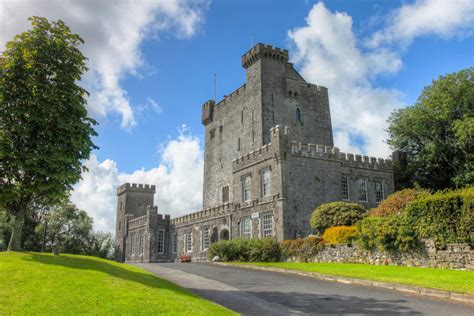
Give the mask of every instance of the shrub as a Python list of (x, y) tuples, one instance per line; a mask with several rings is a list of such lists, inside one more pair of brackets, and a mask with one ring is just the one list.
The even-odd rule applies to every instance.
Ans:
[(349, 226), (353, 225), (358, 221), (363, 218), (366, 212), (365, 208), (358, 204), (345, 202), (333, 202), (329, 203), (323, 204), (316, 208), (311, 216), (310, 221), (311, 227), (321, 234), (329, 227), (342, 226)]
[(393, 216), (379, 217), (366, 217), (358, 223), (357, 243), (364, 248), (370, 250), (375, 250), (393, 252), (405, 252), (416, 249), (419, 244), (415, 231), (410, 226), (407, 222), (404, 216), (391, 215)]
[(280, 245), (272, 238), (263, 238), (261, 239), (237, 239), (225, 241), (220, 241), (212, 244), (208, 253), (210, 260), (215, 256), (219, 256), (224, 261), (236, 261), (267, 262), (272, 262), (279, 261), (281, 257)]
[(444, 248), (447, 243), (456, 243), (465, 242), (474, 246), (474, 186), (468, 188), (450, 191), (439, 191), (434, 194), (421, 197), (407, 206), (407, 220), (420, 237), (433, 239), (438, 248)]
[(392, 215), (399, 215), (403, 213), (405, 209), (408, 204), (414, 201), (419, 197), (429, 195), (429, 192), (425, 190), (415, 189), (405, 189), (396, 192), (390, 195), (375, 208), (370, 211), (370, 216), (382, 217)]
[(323, 236), (323, 240), (327, 243), (331, 244), (344, 243), (350, 243), (356, 238), (357, 234), (357, 227), (355, 226), (338, 226), (336, 227), (332, 227), (325, 230)]
[(322, 248), (325, 244), (322, 238), (315, 236), (309, 236), (309, 237), (283, 241), (280, 245), (282, 254), (282, 257), (287, 258), (295, 257), (300, 261), (308, 261), (312, 257), (316, 255)]

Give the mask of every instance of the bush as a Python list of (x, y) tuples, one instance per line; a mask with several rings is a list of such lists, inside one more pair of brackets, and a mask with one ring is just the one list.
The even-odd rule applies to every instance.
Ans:
[(219, 256), (224, 261), (263, 262), (273, 262), (280, 261), (281, 257), (280, 245), (272, 238), (264, 238), (260, 239), (237, 239), (225, 241), (220, 241), (212, 244), (208, 253), (210, 260), (215, 256)]
[(433, 239), (438, 248), (444, 248), (447, 243), (460, 243), (465, 242), (474, 247), (474, 186), (468, 188), (451, 191), (440, 191), (434, 194), (421, 197), (407, 206), (407, 221), (416, 231), (420, 237)]
[(354, 224), (364, 217), (366, 210), (365, 208), (358, 204), (345, 202), (334, 202), (323, 204), (316, 208), (311, 216), (310, 221), (311, 227), (321, 234), (328, 228), (338, 226), (350, 226)]
[(405, 252), (416, 249), (419, 245), (415, 231), (410, 226), (407, 222), (404, 216), (391, 215), (393, 216), (379, 217), (366, 217), (358, 223), (357, 243), (364, 248), (370, 250), (375, 250), (393, 252)]
[(357, 227), (355, 226), (338, 226), (336, 227), (332, 227), (325, 230), (323, 236), (323, 240), (327, 243), (331, 244), (344, 243), (350, 243), (356, 238), (357, 234)]
[(281, 249), (282, 257), (287, 258), (295, 257), (300, 261), (308, 261), (312, 257), (316, 255), (322, 248), (325, 244), (322, 238), (315, 236), (309, 236), (309, 237), (283, 241), (280, 245)]
[(399, 215), (403, 213), (405, 209), (408, 204), (414, 201), (419, 197), (429, 195), (428, 191), (417, 189), (405, 189), (396, 192), (390, 195), (375, 208), (370, 211), (370, 216), (382, 217), (392, 215)]

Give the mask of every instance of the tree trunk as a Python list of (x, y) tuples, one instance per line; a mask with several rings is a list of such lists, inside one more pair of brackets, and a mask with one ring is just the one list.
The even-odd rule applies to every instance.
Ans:
[(23, 228), (25, 217), (25, 209), (24, 207), (20, 207), (20, 208), (16, 213), (14, 222), (14, 226), (12, 232), (11, 238), (8, 246), (7, 251), (21, 251), (21, 244), (22, 238)]

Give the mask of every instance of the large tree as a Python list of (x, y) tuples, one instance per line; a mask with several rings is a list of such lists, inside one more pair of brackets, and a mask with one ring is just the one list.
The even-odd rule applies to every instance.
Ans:
[(389, 143), (394, 149), (399, 150), (406, 155), (406, 165), (403, 174), (407, 177), (408, 183), (417, 184), (423, 187), (435, 189), (440, 189), (470, 185), (474, 185), (474, 68), (470, 68), (444, 76), (432, 82), (431, 86), (425, 87), (417, 102), (412, 106), (394, 111), (389, 120)]
[(30, 18), (33, 28), (16, 36), (8, 43), (0, 56), (0, 203), (14, 219), (13, 230), (8, 246), (8, 250), (21, 250), (22, 231), (25, 219), (31, 217), (36, 207), (54, 204), (63, 199), (79, 179), (85, 168), (82, 163), (96, 147), (90, 137), (97, 135), (93, 127), (98, 123), (87, 115), (86, 104), (87, 91), (78, 84), (83, 74), (87, 71), (86, 59), (78, 48), (83, 42), (79, 35), (71, 33), (70, 29), (61, 21), (49, 22), (46, 18), (35, 17)]

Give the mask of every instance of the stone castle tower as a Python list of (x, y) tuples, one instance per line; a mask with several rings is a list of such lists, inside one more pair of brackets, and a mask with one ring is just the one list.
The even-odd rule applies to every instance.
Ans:
[(306, 236), (312, 232), (308, 222), (313, 209), (323, 203), (343, 200), (358, 203), (368, 207), (374, 207), (394, 190), (393, 172), (391, 160), (344, 153), (334, 146), (327, 88), (306, 82), (289, 62), (288, 51), (262, 44), (257, 44), (241, 57), (242, 65), (246, 72), (246, 82), (219, 102), (210, 99), (202, 107), (202, 122), (205, 127), (203, 210), (173, 219), (159, 214), (153, 203), (154, 186), (124, 184), (118, 190), (116, 246), (119, 260), (132, 262), (173, 260), (184, 255), (190, 256), (197, 261), (207, 260), (207, 250), (214, 241), (230, 239), (274, 237), (279, 241)]
[(205, 127), (205, 154), (203, 198), (203, 204), (204, 208), (215, 206), (233, 199), (232, 191), (227, 199), (227, 187), (232, 186), (232, 160), (248, 152), (259, 149), (264, 145), (270, 143), (270, 129), (277, 125), (290, 127), (293, 136), (303, 142), (333, 146), (333, 138), (327, 89), (308, 83), (299, 75), (288, 61), (288, 51), (261, 44), (258, 44), (242, 57), (242, 65), (246, 72), (246, 82), (216, 105), (212, 99), (203, 105), (202, 122)]

